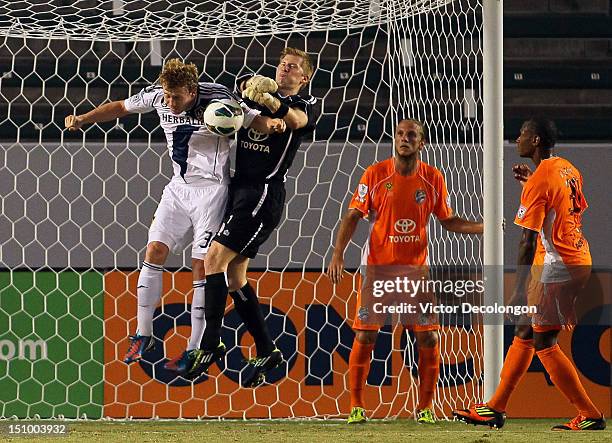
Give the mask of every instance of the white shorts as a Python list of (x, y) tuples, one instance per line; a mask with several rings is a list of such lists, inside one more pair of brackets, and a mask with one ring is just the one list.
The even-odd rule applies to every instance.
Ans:
[(193, 239), (192, 258), (203, 259), (222, 221), (228, 197), (228, 185), (212, 184), (205, 186), (197, 186), (184, 184), (179, 181), (172, 180), (164, 189), (161, 200), (156, 211), (149, 231), (148, 242), (158, 241), (166, 244), (173, 254), (181, 254)]

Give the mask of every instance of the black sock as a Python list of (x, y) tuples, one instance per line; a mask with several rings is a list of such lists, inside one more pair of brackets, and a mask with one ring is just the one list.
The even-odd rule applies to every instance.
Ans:
[(275, 344), (272, 340), (255, 292), (248, 282), (247, 284), (237, 291), (229, 293), (234, 301), (235, 308), (247, 328), (248, 332), (253, 336), (256, 346), (258, 356), (269, 356), (275, 348)]
[(206, 276), (204, 306), (206, 323), (205, 328), (201, 342), (201, 349), (205, 351), (211, 351), (217, 348), (219, 344), (228, 291), (225, 273), (217, 273)]

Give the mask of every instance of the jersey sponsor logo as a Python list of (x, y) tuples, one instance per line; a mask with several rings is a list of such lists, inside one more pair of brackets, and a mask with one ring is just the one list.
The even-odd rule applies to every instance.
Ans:
[(396, 233), (402, 235), (389, 235), (389, 241), (392, 243), (409, 243), (416, 242), (420, 241), (420, 236), (417, 234), (413, 234), (416, 228), (416, 221), (409, 219), (398, 219), (394, 225), (394, 229)]
[(388, 191), (390, 191), (391, 190), (393, 186), (391, 182), (387, 182), (385, 186)]
[(160, 119), (164, 122), (172, 124), (184, 124), (204, 126), (205, 124), (202, 119), (196, 118), (192, 118), (188, 116), (181, 116), (170, 114), (165, 113), (160, 115)]
[(269, 138), (269, 134), (266, 134), (258, 131), (250, 127), (247, 133), (248, 138), (252, 140), (252, 141), (259, 142), (263, 141)]
[(241, 142), (241, 146), (242, 148), (260, 152), (269, 153), (270, 153), (270, 149), (269, 146), (262, 144), (253, 143), (242, 140)]
[(415, 199), (418, 204), (422, 204), (426, 199), (426, 194), (424, 190), (420, 189), (415, 192)]
[(358, 186), (358, 193), (357, 200), (361, 202), (362, 203), (364, 202), (368, 192), (368, 186), (365, 184), (361, 184), (361, 182)]
[(526, 214), (526, 210), (527, 208), (525, 206), (521, 205), (518, 210), (517, 213), (517, 217), (518, 219), (522, 219), (525, 215)]
[(398, 219), (395, 223), (394, 228), (396, 232), (406, 234), (411, 233), (415, 230), (416, 226), (416, 222), (410, 219)]
[(270, 148), (267, 144), (255, 143), (260, 142), (267, 140), (269, 137), (269, 135), (260, 132), (252, 128), (248, 128), (247, 137), (253, 142), (242, 140), (240, 140), (240, 145), (242, 148), (265, 153), (270, 153)]

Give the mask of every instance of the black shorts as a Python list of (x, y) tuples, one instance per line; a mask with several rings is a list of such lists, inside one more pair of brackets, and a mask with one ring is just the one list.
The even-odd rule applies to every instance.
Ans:
[(253, 259), (256, 255), (259, 248), (268, 238), (281, 221), (285, 200), (285, 192), (284, 183), (276, 182), (264, 184), (251, 184), (231, 182), (229, 193), (229, 198), (223, 222), (214, 240), (218, 242), (241, 255)]

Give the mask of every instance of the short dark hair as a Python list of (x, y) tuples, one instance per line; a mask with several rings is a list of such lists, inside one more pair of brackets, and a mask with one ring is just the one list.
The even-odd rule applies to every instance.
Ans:
[(420, 120), (412, 118), (400, 118), (398, 121), (398, 125), (403, 121), (405, 121), (413, 123), (419, 126), (419, 127), (421, 131), (422, 138), (428, 141), (428, 132), (426, 126)]
[(534, 132), (540, 139), (540, 146), (546, 148), (553, 148), (557, 140), (558, 132), (556, 125), (552, 120), (540, 117), (534, 117), (524, 122), (524, 126), (526, 126)]

